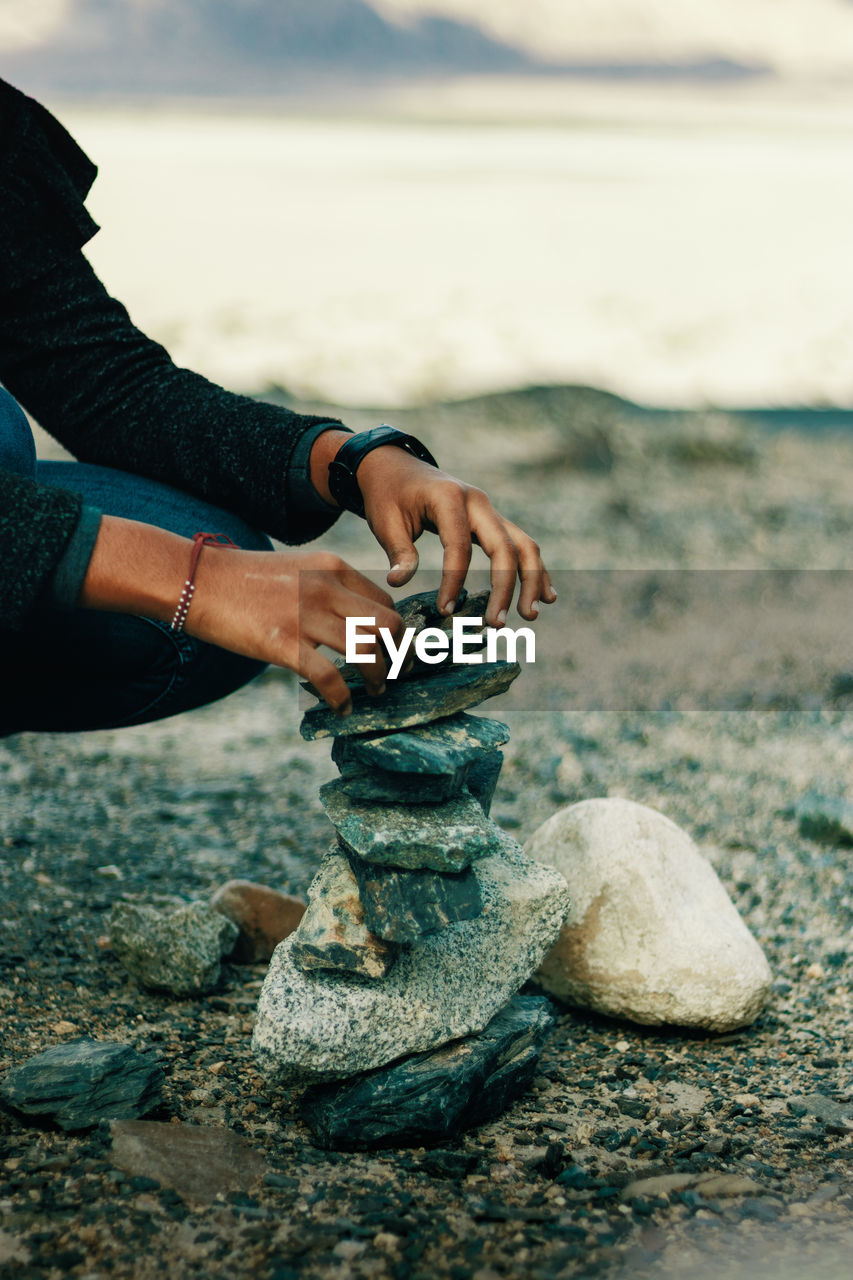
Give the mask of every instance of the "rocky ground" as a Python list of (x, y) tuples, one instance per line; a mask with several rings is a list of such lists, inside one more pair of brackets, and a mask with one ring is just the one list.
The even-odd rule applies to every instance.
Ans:
[[(687, 829), (713, 863), (773, 965), (773, 1001), (753, 1028), (720, 1038), (644, 1029), (561, 1008), (531, 1092), (500, 1119), (444, 1148), (333, 1155), (312, 1147), (291, 1094), (271, 1091), (254, 1070), (249, 1043), (262, 968), (230, 966), (213, 996), (181, 1002), (140, 991), (104, 944), (104, 915), (117, 900), (171, 905), (208, 894), (235, 875), (303, 893), (330, 834), (316, 791), (335, 772), (325, 743), (300, 740), (297, 685), (286, 673), (272, 672), (228, 702), (161, 725), (75, 737), (17, 737), (0, 742), (0, 1073), (49, 1045), (84, 1034), (152, 1049), (167, 1074), (161, 1118), (239, 1134), (266, 1161), (259, 1180), (236, 1192), (209, 1155), (194, 1166), (159, 1180), (123, 1165), (105, 1128), (71, 1136), (0, 1113), (0, 1275), (79, 1276), (442, 1277), (648, 1275), (840, 1277), (848, 1274), (853, 1234), (853, 1073), (850, 1050), (853, 895), (846, 847), (802, 836), (793, 809), (808, 790), (851, 797), (853, 786), (853, 666), (849, 574), (788, 572), (846, 569), (853, 544), (853, 435), (848, 424), (760, 423), (728, 415), (642, 415), (610, 397), (566, 388), (396, 414), (394, 421), (425, 436), (448, 467), (476, 479), (539, 539), (556, 573), (560, 602), (539, 626), (540, 654), (505, 698), (484, 707), (513, 728), (492, 816), (521, 840), (561, 806), (589, 796), (624, 796), (658, 808)], [(381, 567), (363, 528), (351, 519), (327, 540), (365, 567)], [(353, 426), (376, 421), (367, 413), (346, 415)]]

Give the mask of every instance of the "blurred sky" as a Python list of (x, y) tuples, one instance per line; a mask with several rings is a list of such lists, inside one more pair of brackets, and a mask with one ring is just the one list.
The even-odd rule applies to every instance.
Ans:
[(375, 0), (374, 7), (388, 14), (412, 14), (432, 11), (476, 21), (490, 32), (548, 56), (596, 60), (725, 56), (735, 60), (765, 62), (785, 74), (853, 68), (853, 4), (848, 0)]
[[(719, 58), (774, 67), (779, 74), (718, 81), (477, 77), (394, 84), (351, 106), (327, 97), (308, 110), (295, 102), (139, 98), (122, 102), (43, 96), (101, 168), (88, 205), (103, 228), (87, 249), (96, 269), (142, 327), (167, 344), (177, 359), (230, 385), (254, 391), (276, 382), (314, 400), (386, 405), (540, 382), (587, 382), (652, 404), (853, 404), (853, 0), (374, 0), (376, 9), (404, 20), (431, 11), (478, 22), (495, 35), (554, 57), (596, 61), (675, 62)], [(41, 40), (64, 15), (69, 0), (0, 0), (0, 48)], [(183, 6), (198, 0), (101, 0), (130, 7)]]
[[(665, 59), (715, 57), (767, 64), (783, 75), (815, 74), (834, 75), (853, 70), (853, 3), (849, 0), (370, 0), (372, 6), (385, 16), (403, 19), (430, 13), (476, 22), (487, 32), (551, 58), (591, 59)], [(38, 43), (65, 15), (73, 0), (0, 0), (0, 49)], [(144, 9), (167, 8), (174, 0), (122, 0), (123, 7)]]

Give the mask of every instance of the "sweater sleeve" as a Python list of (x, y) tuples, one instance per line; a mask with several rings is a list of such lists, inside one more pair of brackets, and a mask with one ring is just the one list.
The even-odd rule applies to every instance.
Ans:
[(309, 480), (306, 446), (324, 429), (342, 424), (324, 417), (297, 414), (287, 409), (231, 393), (195, 373), (175, 365), (164, 348), (136, 329), (123, 305), (109, 296), (80, 250), (68, 250), (61, 265), (7, 293), (0, 308), (0, 380), (36, 420), (80, 460), (121, 469), (170, 484), (230, 510), (284, 542), (301, 543), (318, 536), (334, 522), (339, 511), (319, 498)]
[[(42, 107), (0, 79), (0, 382), (79, 460), (115, 467), (165, 482), (231, 510), (284, 542), (297, 543), (315, 538), (334, 522), (339, 510), (322, 501), (311, 485), (308, 462), (313, 439), (324, 429), (342, 424), (233, 394), (192, 372), (175, 366), (164, 348), (137, 330), (124, 307), (105, 291), (81, 250), (97, 229), (83, 203), (97, 170), (61, 125)], [(37, 564), (59, 565), (80, 519), (80, 511), (41, 487), (37, 497), (14, 478), (4, 478), (0, 496), (4, 536), (26, 542), (34, 566), (26, 525), (35, 527), (43, 550)], [(23, 572), (17, 555), (5, 558), (4, 577)], [(3, 582), (15, 599), (29, 599), (30, 587)]]
[(0, 574), (0, 627), (17, 629), (40, 601), (49, 595), (55, 574), (80, 524), (83, 500), (76, 493), (39, 484), (33, 480), (0, 470), (0, 561), (5, 567)]

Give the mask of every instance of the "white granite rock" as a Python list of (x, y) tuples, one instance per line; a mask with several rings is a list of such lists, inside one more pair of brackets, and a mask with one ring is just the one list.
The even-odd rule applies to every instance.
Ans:
[(455, 923), (404, 948), (387, 978), (367, 983), (344, 975), (303, 973), (292, 960), (292, 937), (276, 948), (260, 997), (253, 1047), (262, 1073), (274, 1084), (305, 1083), (346, 1077), (384, 1065), (406, 1054), (421, 1052), (483, 1029), (533, 972), (557, 936), (569, 906), (563, 876), (528, 859), (512, 838), (504, 836), (503, 851), (473, 864), (486, 910), (477, 919)]
[(738, 913), (716, 873), (687, 834), (659, 812), (625, 799), (590, 799), (557, 812), (538, 829), (524, 847), (530, 857), (561, 872), (568, 882), (572, 908), (558, 939), (536, 975), (546, 990), (567, 1002), (646, 1025), (671, 1024), (722, 1032), (751, 1023), (763, 1008), (772, 977), (765, 956)]

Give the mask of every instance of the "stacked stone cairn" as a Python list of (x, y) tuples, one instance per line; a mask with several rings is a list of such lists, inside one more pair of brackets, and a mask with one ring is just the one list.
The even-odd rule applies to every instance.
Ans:
[[(553, 1014), (547, 999), (517, 994), (557, 938), (569, 906), (565, 882), (558, 872), (533, 862), (488, 816), (509, 731), (500, 721), (469, 715), (468, 708), (506, 690), (519, 673), (518, 663), (502, 661), (452, 665), (448, 658), (441, 666), (416, 663), (379, 698), (368, 697), (355, 669), (342, 668), (353, 694), (353, 714), (342, 720), (321, 704), (306, 713), (300, 730), (307, 740), (329, 736), (340, 777), (321, 788), (321, 800), (337, 834), (308, 891), (308, 908), (296, 930), (276, 948), (261, 994), (253, 1045), (262, 1072), (273, 1084), (308, 1085), (301, 1112), (320, 1146), (345, 1148), (437, 1141), (499, 1114), (530, 1083)], [(397, 603), (406, 626), (449, 630), (452, 623), (437, 612), (435, 593), (425, 593)], [(455, 616), (483, 617), (486, 594), (463, 598)]]

